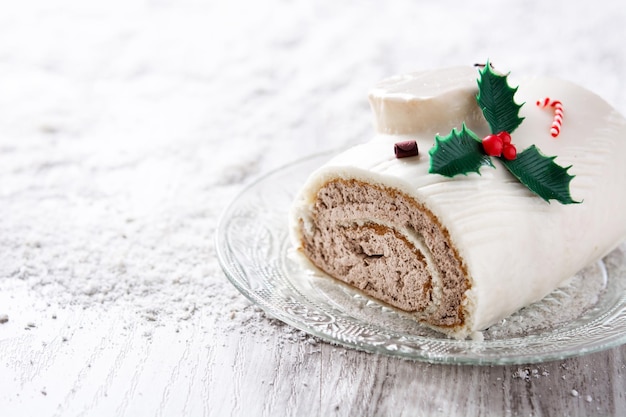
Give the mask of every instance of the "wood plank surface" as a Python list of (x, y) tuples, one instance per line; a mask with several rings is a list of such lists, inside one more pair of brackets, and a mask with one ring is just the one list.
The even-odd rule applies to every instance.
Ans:
[[(59, 320), (63, 323), (57, 330), (67, 328), (67, 323), (79, 324), (68, 341), (62, 342), (62, 335), (50, 330), (44, 337), (33, 336), (36, 327), (21, 339), (0, 342), (3, 378), (0, 387), (5, 415), (145, 415), (258, 416), (291, 415), (350, 416), (354, 415), (443, 416), (553, 416), (621, 415), (626, 412), (626, 348), (622, 347), (577, 358), (537, 364), (504, 366), (436, 365), (361, 352), (325, 343), (274, 320), (260, 319), (266, 323), (262, 330), (249, 333), (216, 323), (208, 325), (201, 316), (187, 327), (178, 329), (165, 326), (148, 335), (138, 325), (120, 329), (116, 320), (96, 324), (89, 319), (71, 314)], [(21, 350), (27, 345), (31, 346), (29, 353)]]

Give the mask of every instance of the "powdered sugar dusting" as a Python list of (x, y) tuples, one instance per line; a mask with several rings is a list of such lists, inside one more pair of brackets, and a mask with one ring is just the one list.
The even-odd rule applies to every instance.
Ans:
[[(479, 46), (491, 43), (490, 58), (520, 72), (551, 73), (586, 84), (623, 110), (626, 106), (619, 72), (613, 73), (606, 58), (621, 48), (620, 37), (610, 37), (592, 48), (558, 48), (559, 58), (552, 61), (529, 59), (536, 45), (521, 27), (510, 34), (518, 40), (514, 51), (505, 43), (492, 43), (492, 34), (478, 30), (440, 31), (441, 24), (450, 27), (451, 9), (443, 4), (417, 6), (406, 0), (389, 7), (379, 4), (362, 5), (295, 2), (168, 2), (110, 1), (88, 6), (74, 0), (16, 3), (0, 14), (0, 36), (13, 41), (0, 43), (0, 179), (0, 277), (2, 285), (0, 323), (18, 322), (26, 329), (40, 328), (62, 309), (99, 311), (128, 310), (146, 326), (185, 323), (201, 312), (214, 320), (227, 311), (235, 328), (268, 321), (226, 281), (217, 262), (213, 238), (220, 212), (244, 185), (263, 172), (310, 153), (362, 141), (371, 135), (371, 119), (366, 100), (367, 89), (386, 76), (422, 68), (472, 63), (485, 57)], [(479, 6), (458, 4), (460, 14), (478, 27), (489, 19)], [(585, 18), (589, 28), (620, 26), (620, 13)], [(605, 64), (604, 76), (589, 80), (588, 72), (598, 64)], [(565, 22), (579, 14), (578, 6), (572, 5), (562, 11)], [(562, 36), (578, 34), (581, 28), (569, 24), (562, 27)], [(472, 41), (465, 48), (458, 48), (459, 35)], [(25, 296), (31, 304), (14, 301)], [(591, 63), (564, 66), (563, 62)]]

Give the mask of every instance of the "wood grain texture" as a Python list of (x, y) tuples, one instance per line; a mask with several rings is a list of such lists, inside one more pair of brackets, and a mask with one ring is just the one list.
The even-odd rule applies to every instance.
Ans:
[[(572, 359), (541, 364), (514, 366), (477, 366), (433, 365), (365, 353), (321, 343), (316, 346), (319, 350), (307, 351), (306, 342), (294, 347), (289, 343), (289, 352), (295, 361), (284, 376), (292, 388), (286, 393), (283, 386), (275, 382), (259, 397), (259, 401), (274, 404), (273, 413), (284, 410), (287, 415), (322, 415), (337, 416), (370, 415), (426, 416), (435, 415), (458, 416), (524, 415), (544, 416), (561, 415), (579, 416), (600, 415), (620, 415), (626, 411), (625, 347)], [(268, 371), (259, 370), (257, 374), (262, 386)], [(273, 378), (281, 374), (281, 366), (269, 375)], [(275, 353), (282, 352), (286, 348), (279, 343)], [(260, 359), (267, 353), (259, 355), (262, 349), (256, 348), (256, 357)], [(253, 402), (246, 412), (258, 411)], [(319, 376), (319, 380), (313, 379), (312, 375)], [(251, 374), (238, 376), (249, 378)]]
[(139, 415), (220, 416), (350, 416), (357, 415), (380, 416), (556, 416), (619, 416), (626, 413), (626, 346), (577, 358), (532, 365), (498, 366), (437, 365), (404, 360), (347, 349), (319, 341), (272, 320), (267, 320), (262, 332), (248, 332), (216, 323), (209, 325), (200, 317), (183, 330), (165, 326), (146, 336), (140, 326), (120, 329), (115, 321), (93, 325), (87, 330), (88, 315), (67, 317), (63, 324), (72, 327), (72, 319), (83, 330), (73, 334), (71, 343), (55, 341), (62, 337), (50, 332), (50, 342), (44, 345), (33, 337), (0, 342), (0, 355), (3, 359), (0, 403), (8, 416), (135, 416)]

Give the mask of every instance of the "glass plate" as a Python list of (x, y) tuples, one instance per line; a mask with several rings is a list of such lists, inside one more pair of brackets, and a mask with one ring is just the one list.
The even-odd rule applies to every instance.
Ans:
[(294, 195), (309, 174), (331, 157), (333, 153), (324, 153), (293, 163), (266, 175), (243, 191), (223, 213), (216, 236), (218, 258), (227, 276), (238, 290), (272, 316), (305, 332), (330, 342), (366, 351), (437, 363), (506, 364), (532, 363), (571, 357), (617, 346), (626, 342), (626, 244), (620, 246), (601, 261), (585, 269), (541, 301), (523, 309), (484, 332), (484, 340), (453, 340), (433, 331), (408, 318), (399, 311), (364, 297), (361, 293), (327, 276), (297, 257), (289, 242), (287, 214)]

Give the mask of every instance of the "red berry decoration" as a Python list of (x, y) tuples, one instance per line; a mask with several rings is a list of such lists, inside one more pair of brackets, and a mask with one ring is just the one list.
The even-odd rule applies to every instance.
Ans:
[(489, 135), (482, 139), (482, 143), (485, 153), (490, 156), (501, 156), (503, 149), (504, 144), (502, 139), (496, 135)]
[(517, 152), (515, 146), (511, 144), (508, 144), (504, 146), (503, 151), (503, 157), (507, 160), (513, 160), (517, 157)]
[(506, 131), (501, 131), (503, 132), (499, 132), (496, 136), (497, 136), (502, 139), (504, 145), (510, 144), (511, 142), (511, 138), (510, 134)]
[(506, 131), (502, 131), (498, 133), (489, 135), (482, 139), (482, 142), (485, 153), (490, 156), (503, 157), (508, 160), (512, 160), (516, 158), (517, 154), (517, 151), (515, 147), (511, 142), (511, 135)]

